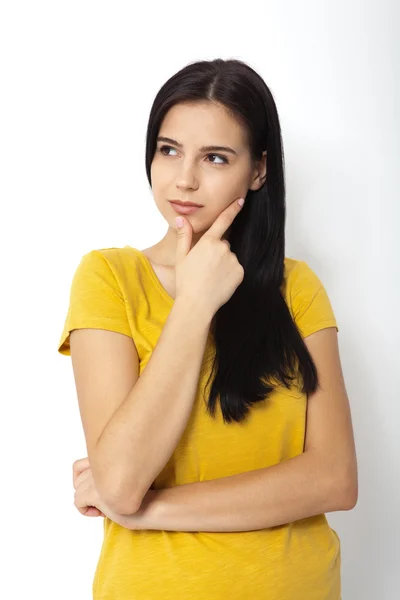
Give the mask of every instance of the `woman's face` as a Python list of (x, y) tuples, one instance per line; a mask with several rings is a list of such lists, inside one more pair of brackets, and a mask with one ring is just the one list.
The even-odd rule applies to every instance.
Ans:
[[(201, 234), (209, 228), (221, 212), (237, 198), (246, 196), (249, 189), (258, 189), (263, 183), (260, 178), (265, 172), (265, 159), (263, 163), (264, 169), (260, 174), (261, 162), (257, 165), (252, 164), (245, 131), (237, 121), (229, 115), (222, 105), (211, 102), (198, 102), (174, 105), (168, 112), (161, 125), (157, 141), (157, 145), (151, 168), (152, 190), (157, 207), (172, 229), (176, 229), (175, 218), (178, 214), (168, 201), (177, 200), (202, 204), (201, 208), (191, 215), (184, 216), (191, 222), (194, 234)], [(233, 152), (212, 149), (202, 150), (202, 146), (222, 146), (231, 148)], [(175, 141), (161, 141), (159, 137), (169, 138)]]

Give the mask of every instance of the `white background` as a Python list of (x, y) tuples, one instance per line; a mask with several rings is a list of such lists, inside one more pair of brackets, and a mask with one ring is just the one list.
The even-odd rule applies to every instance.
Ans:
[(102, 519), (83, 518), (73, 506), (72, 462), (86, 455), (70, 359), (56, 353), (67, 309), (71, 277), (82, 255), (92, 249), (128, 245), (141, 249), (157, 242), (166, 232), (166, 223), (156, 209), (145, 174), (145, 135), (150, 107), (159, 88), (173, 74), (191, 61), (220, 57), (242, 59), (258, 71), (272, 91), (280, 114), (286, 157), (287, 189), (287, 256), (307, 261), (325, 283), (338, 321), (341, 358), (352, 409), (359, 465), (359, 501), (354, 511), (328, 514), (328, 521), (342, 539), (343, 600), (396, 600), (400, 586), (399, 397), (396, 378), (399, 372), (399, 141), (399, 4), (393, 0), (224, 2), (122, 2), (54, 1), (19, 2), (3, 1), (0, 11), (0, 165), (2, 286), (1, 301), (1, 419), (2, 527), (1, 596), (8, 600), (25, 598), (89, 600), (102, 536)]

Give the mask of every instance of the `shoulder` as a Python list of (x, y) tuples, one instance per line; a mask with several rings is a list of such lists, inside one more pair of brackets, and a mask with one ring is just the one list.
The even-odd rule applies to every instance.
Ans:
[(306, 261), (289, 257), (285, 257), (284, 264), (285, 276), (288, 282), (292, 283), (300, 279), (308, 278), (312, 278), (316, 276), (316, 273), (310, 266)]
[(300, 293), (304, 296), (317, 292), (320, 287), (324, 287), (322, 281), (315, 270), (305, 261), (288, 257), (285, 257), (284, 264), (284, 279), (286, 292), (293, 301), (293, 295)]
[(135, 259), (134, 255), (124, 248), (114, 247), (92, 249), (83, 254), (74, 269), (71, 286), (71, 297), (90, 297), (93, 299), (103, 297), (105, 293), (111, 296), (124, 296), (126, 288), (135, 276)]
[(90, 250), (84, 254), (82, 260), (89, 263), (105, 263), (111, 266), (125, 261), (134, 256), (134, 252), (130, 251), (129, 247), (125, 246), (126, 247), (114, 247), (98, 248)]
[(124, 257), (120, 254), (121, 248), (101, 248), (90, 250), (81, 256), (80, 262), (75, 269), (70, 288), (70, 298), (68, 310), (58, 348), (60, 353), (69, 355), (70, 351), (69, 338), (70, 332), (74, 329), (88, 328), (110, 330), (130, 336), (131, 331), (127, 312), (124, 269)]
[(295, 321), (304, 337), (320, 328), (331, 326), (335, 326), (338, 330), (336, 319), (327, 290), (320, 275), (305, 261), (292, 258), (285, 258), (285, 270), (284, 291), (285, 299), (293, 319)]
[(83, 273), (86, 275), (92, 273), (102, 274), (108, 278), (113, 277), (118, 280), (124, 277), (128, 270), (131, 270), (133, 265), (137, 262), (137, 250), (128, 246), (122, 247), (109, 247), (92, 249), (82, 255), (77, 269), (77, 273)]

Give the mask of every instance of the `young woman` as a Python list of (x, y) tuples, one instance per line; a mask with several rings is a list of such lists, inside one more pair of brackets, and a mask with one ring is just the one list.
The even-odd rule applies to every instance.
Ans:
[(85, 515), (104, 515), (104, 539), (93, 584), (94, 600), (341, 600), (341, 555), (339, 538), (326, 519), (325, 512), (353, 509), (358, 499), (357, 465), (350, 410), (339, 357), (336, 319), (325, 287), (306, 262), (285, 256), (285, 201), (284, 160), (279, 120), (272, 94), (261, 77), (242, 61), (217, 59), (189, 64), (165, 82), (154, 100), (147, 129), (146, 168), (155, 203), (169, 226), (164, 238), (144, 251), (131, 246), (93, 250), (84, 255), (72, 280), (69, 310), (58, 348), (60, 353), (71, 356), (88, 457), (74, 463), (75, 506)]

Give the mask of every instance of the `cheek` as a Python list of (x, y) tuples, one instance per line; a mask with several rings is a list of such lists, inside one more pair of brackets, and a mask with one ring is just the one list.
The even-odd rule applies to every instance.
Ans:
[(154, 160), (150, 170), (152, 185), (153, 192), (163, 194), (170, 192), (174, 182), (174, 175), (172, 170), (167, 168), (163, 165)]
[(242, 175), (236, 173), (232, 170), (229, 174), (229, 176), (224, 176), (209, 182), (210, 183), (208, 196), (216, 199), (216, 204), (222, 210), (225, 208), (236, 198), (247, 194), (248, 186)]
[(159, 172), (159, 167), (158, 167), (156, 159), (154, 159), (151, 165), (150, 170), (151, 179), (154, 185), (154, 182), (155, 184), (159, 176), (158, 174)]

